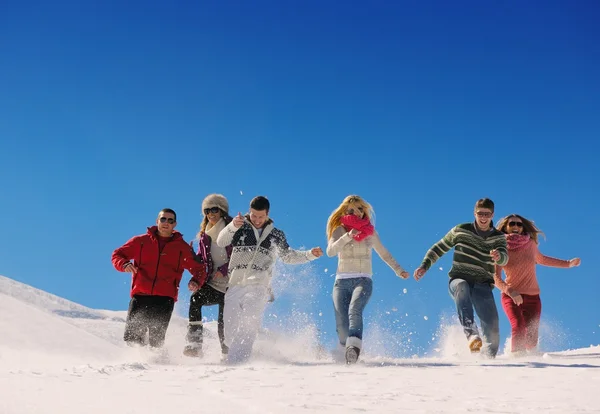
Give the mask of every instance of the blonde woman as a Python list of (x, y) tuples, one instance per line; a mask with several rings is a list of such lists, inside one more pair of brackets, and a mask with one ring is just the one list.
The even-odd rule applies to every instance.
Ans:
[(336, 328), (340, 345), (345, 348), (345, 359), (348, 364), (355, 363), (358, 359), (362, 345), (363, 323), (363, 313), (372, 293), (372, 249), (392, 268), (396, 275), (404, 279), (409, 278), (409, 273), (402, 268), (383, 245), (371, 222), (373, 211), (372, 206), (358, 195), (349, 195), (331, 214), (327, 223), (328, 246), (326, 252), (329, 257), (338, 256), (338, 263), (333, 291), (333, 300), (336, 319)]
[[(502, 292), (501, 303), (512, 327), (511, 351), (512, 355), (520, 355), (528, 351), (534, 351), (537, 346), (541, 309), (540, 288), (537, 281), (535, 268), (537, 264), (550, 267), (567, 268), (580, 266), (580, 258), (564, 260), (543, 255), (538, 249), (538, 234), (542, 233), (533, 222), (517, 214), (512, 214), (498, 221), (497, 229), (506, 234), (509, 262), (503, 266), (496, 266), (495, 279), (495, 284)], [(502, 280), (502, 269), (506, 275), (506, 279)]]

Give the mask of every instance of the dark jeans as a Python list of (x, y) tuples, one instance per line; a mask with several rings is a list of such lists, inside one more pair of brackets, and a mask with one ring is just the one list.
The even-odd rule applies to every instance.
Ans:
[(449, 287), (449, 292), (455, 302), (459, 319), (467, 338), (480, 335), (474, 317), (474, 310), (480, 319), (483, 336), (482, 338), (483, 343), (482, 352), (488, 356), (495, 357), (498, 351), (499, 345), (499, 321), (497, 309), (493, 293), (494, 286), (489, 283), (470, 283), (462, 279), (457, 278), (450, 280)]
[(146, 334), (148, 334), (148, 342), (151, 347), (163, 347), (166, 334), (174, 307), (174, 299), (169, 297), (146, 295), (134, 295), (130, 301), (127, 316), (124, 335), (124, 340), (130, 345), (146, 345)]
[(191, 295), (189, 313), (189, 324), (186, 339), (188, 343), (202, 346), (203, 338), (202, 307), (207, 306), (218, 305), (218, 334), (221, 347), (223, 353), (227, 353), (228, 349), (224, 342), (224, 326), (223, 315), (225, 294), (213, 288), (207, 284)]

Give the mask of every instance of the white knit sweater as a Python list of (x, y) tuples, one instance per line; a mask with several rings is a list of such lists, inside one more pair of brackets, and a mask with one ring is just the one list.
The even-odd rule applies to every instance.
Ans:
[(264, 227), (261, 235), (253, 225), (246, 221), (240, 228), (236, 228), (232, 222), (220, 232), (217, 241), (218, 246), (226, 246), (232, 243), (233, 249), (229, 264), (229, 286), (255, 284), (270, 285), (272, 274), (277, 257), (281, 258), (285, 264), (302, 264), (318, 258), (309, 251), (302, 251), (291, 249), (288, 244), (284, 234), (281, 230), (275, 228), (271, 221)]
[(394, 259), (390, 253), (382, 244), (376, 231), (370, 236), (359, 242), (353, 239), (343, 226), (339, 226), (333, 231), (331, 239), (329, 240), (326, 253), (329, 257), (338, 256), (338, 263), (337, 274), (343, 274), (354, 273), (364, 275), (372, 276), (372, 250), (374, 249), (385, 263), (399, 276), (404, 270), (400, 264)]

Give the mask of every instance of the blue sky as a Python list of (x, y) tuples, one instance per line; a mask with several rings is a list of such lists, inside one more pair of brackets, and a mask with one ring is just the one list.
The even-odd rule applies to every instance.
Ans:
[[(539, 248), (545, 254), (561, 258), (582, 257), (582, 267), (572, 269), (539, 268), (547, 347), (577, 347), (600, 343), (599, 277), (596, 268), (599, 190), (597, 185), (600, 123), (600, 53), (598, 48), (600, 8), (594, 1), (494, 2), (325, 2), (321, 1), (191, 2), (4, 2), (0, 14), (0, 123), (2, 204), (6, 235), (0, 239), (0, 273), (93, 308), (126, 309), (129, 298), (129, 275), (114, 271), (110, 262), (111, 251), (154, 222), (158, 210), (168, 206), (178, 211), (178, 229), (191, 241), (201, 221), (200, 202), (214, 191), (228, 196), (233, 214), (246, 211), (253, 195), (266, 195), (272, 202), (271, 216), (294, 247), (326, 246), (325, 229), (327, 217), (347, 194), (359, 194), (373, 204), (381, 240), (400, 263), (412, 273), (429, 247), (457, 223), (471, 221), (474, 202), (484, 196), (496, 201), (496, 219), (514, 211), (534, 220), (548, 235)], [(374, 293), (366, 311), (365, 340), (382, 330), (408, 354), (428, 351), (442, 315), (452, 315), (454, 305), (447, 293), (447, 273), (452, 255), (447, 255), (420, 282), (399, 280), (379, 258), (374, 258)], [(277, 301), (267, 311), (279, 321), (306, 312), (323, 332), (324, 341), (332, 341), (335, 327), (330, 296), (336, 259), (324, 258), (307, 267), (283, 267)], [(506, 317), (500, 309), (502, 343), (510, 331)], [(182, 288), (178, 310), (184, 313), (189, 294)], [(297, 289), (306, 281), (312, 293)]]

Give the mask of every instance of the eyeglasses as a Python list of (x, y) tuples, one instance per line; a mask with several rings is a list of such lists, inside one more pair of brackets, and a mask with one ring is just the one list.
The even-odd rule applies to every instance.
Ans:
[(168, 222), (170, 224), (176, 223), (174, 218), (160, 217), (159, 221), (162, 223)]
[[(355, 211), (353, 210), (355, 209), (351, 208), (346, 211), (346, 213), (349, 215), (353, 215)], [(360, 211), (362, 213), (364, 211), (363, 207), (357, 207), (358, 211)]]
[(209, 213), (213, 213), (215, 214), (219, 212), (221, 210), (217, 207), (212, 207), (210, 208), (206, 208), (203, 210), (205, 215), (208, 215)]
[(523, 227), (523, 223), (522, 222), (510, 221), (508, 224), (509, 227), (513, 227), (515, 226), (519, 227)]
[(491, 217), (493, 213), (491, 212), (485, 212), (480, 211), (476, 212), (476, 215), (480, 217)]

